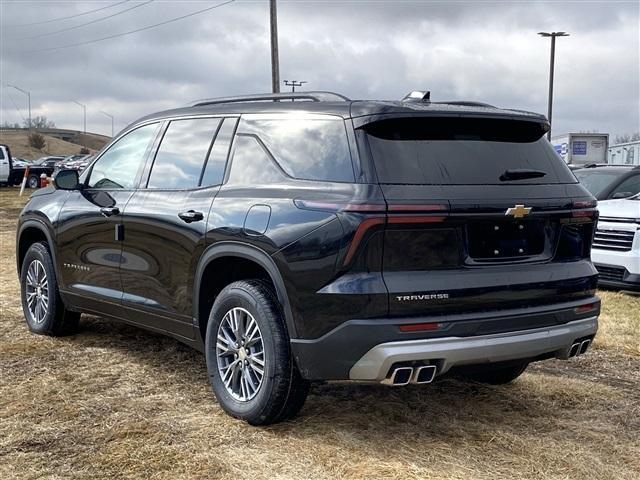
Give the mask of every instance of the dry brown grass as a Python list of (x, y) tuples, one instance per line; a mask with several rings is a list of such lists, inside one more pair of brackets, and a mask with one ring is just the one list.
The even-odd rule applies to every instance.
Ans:
[(375, 386), (329, 384), (315, 387), (300, 416), (291, 422), (266, 428), (254, 428), (226, 416), (217, 405), (211, 393), (202, 356), (172, 340), (95, 317), (83, 319), (82, 332), (74, 337), (55, 339), (28, 334), (22, 317), (13, 251), (15, 219), (23, 200), (17, 200), (16, 189), (1, 189), (0, 194), (0, 228), (2, 296), (0, 300), (0, 479), (83, 478), (180, 479), (184, 478), (321, 479), (334, 478), (455, 479), (534, 478), (637, 479), (640, 474), (640, 356), (638, 348), (640, 298), (604, 291), (601, 332), (591, 353), (568, 362), (548, 361), (534, 366), (514, 384), (499, 388), (448, 380), (426, 387), (391, 389)]
[[(65, 141), (48, 135), (43, 135), (46, 142), (45, 148), (41, 151), (34, 148), (29, 145), (28, 136), (28, 131), (0, 131), (0, 143), (9, 145), (11, 152), (13, 156), (31, 160), (39, 158), (46, 155), (70, 155), (79, 153), (84, 146)], [(90, 135), (87, 135), (85, 139), (88, 143), (87, 148), (96, 150), (97, 142), (93, 138), (89, 142)]]

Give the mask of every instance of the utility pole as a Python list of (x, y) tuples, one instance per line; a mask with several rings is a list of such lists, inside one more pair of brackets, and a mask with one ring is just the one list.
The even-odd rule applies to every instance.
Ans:
[(86, 105), (83, 104), (74, 100), (71, 101), (74, 103), (75, 103), (83, 108), (84, 116), (84, 132), (86, 135)]
[[(548, 120), (550, 125), (552, 121), (553, 88), (554, 76), (555, 48), (555, 43), (556, 37), (560, 37), (569, 36), (569, 34), (561, 31), (562, 32), (539, 32), (538, 34), (543, 37), (551, 37), (550, 63), (549, 84), (548, 113)], [(550, 127), (547, 136), (548, 140), (551, 140), (551, 127)]]
[(277, 11), (276, 0), (270, 0), (270, 27), (271, 49), (272, 84), (272, 93), (280, 93), (279, 61), (278, 44), (277, 21)]
[(101, 111), (99, 112), (111, 119), (111, 136), (113, 139), (114, 133), (114, 117), (108, 113), (103, 111)]
[(284, 80), (284, 84), (287, 86), (291, 86), (292, 88), (292, 93), (295, 93), (295, 87), (297, 86), (301, 86), (306, 83), (309, 83), (306, 81), (298, 81), (294, 80), (288, 81), (289, 80)]
[(17, 86), (9, 84), (6, 84), (7, 87), (10, 87), (15, 89), (27, 95), (28, 99), (28, 124), (29, 132), (31, 133), (32, 126), (31, 109), (31, 101), (30, 92), (23, 89)]

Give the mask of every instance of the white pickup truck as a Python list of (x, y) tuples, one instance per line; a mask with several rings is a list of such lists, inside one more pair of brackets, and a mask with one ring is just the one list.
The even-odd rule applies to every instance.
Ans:
[[(14, 165), (9, 147), (0, 143), (0, 185), (4, 185), (11, 186), (20, 184), (25, 174), (25, 167)], [(51, 176), (55, 167), (42, 165), (29, 165), (29, 175), (27, 179), (27, 186), (30, 188), (38, 188), (40, 185), (40, 177), (42, 173)]]

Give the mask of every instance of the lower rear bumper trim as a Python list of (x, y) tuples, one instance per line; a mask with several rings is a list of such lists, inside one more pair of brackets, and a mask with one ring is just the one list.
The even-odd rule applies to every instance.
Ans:
[(388, 342), (379, 344), (372, 348), (354, 364), (349, 373), (350, 380), (371, 381), (380, 381), (385, 378), (392, 365), (398, 362), (424, 361), (437, 362), (439, 376), (455, 366), (487, 363), (532, 358), (547, 354), (563, 355), (578, 338), (593, 337), (598, 330), (598, 320), (596, 316), (560, 325), (529, 330), (472, 337), (450, 337)]

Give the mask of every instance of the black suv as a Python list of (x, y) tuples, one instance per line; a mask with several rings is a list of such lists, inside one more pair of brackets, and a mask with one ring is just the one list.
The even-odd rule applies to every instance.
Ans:
[(634, 166), (591, 164), (573, 171), (576, 177), (597, 200), (603, 200), (629, 198), (640, 193), (640, 166)]
[(227, 413), (259, 425), (293, 417), (304, 402), (311, 380), (352, 380), (396, 385), (428, 383), (450, 371), (490, 383), (506, 383), (519, 376), (530, 362), (551, 358), (568, 358), (585, 352), (596, 333), (600, 302), (595, 295), (597, 273), (589, 258), (597, 212), (595, 200), (578, 182), (544, 137), (549, 126), (544, 116), (469, 102), (430, 103), (427, 93), (414, 92), (401, 101), (353, 101), (328, 91), (215, 99), (141, 118), (116, 137), (80, 176), (74, 170), (61, 170), (53, 185), (33, 194), (20, 217), (17, 234), (17, 261), (22, 287), (22, 303), (29, 328), (36, 333), (60, 335), (75, 331), (80, 312), (103, 315), (174, 337), (204, 352), (215, 396)]

